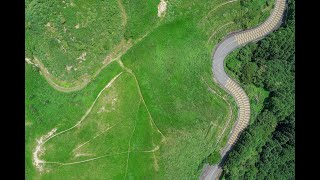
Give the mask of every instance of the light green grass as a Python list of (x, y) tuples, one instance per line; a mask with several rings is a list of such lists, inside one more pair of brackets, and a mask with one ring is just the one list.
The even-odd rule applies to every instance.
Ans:
[(102, 71), (100, 75), (83, 90), (73, 93), (64, 93), (54, 90), (40, 74), (30, 65), (26, 65), (26, 98), (25, 102), (26, 112), (25, 118), (26, 124), (26, 168), (30, 177), (37, 174), (35, 167), (32, 164), (32, 152), (36, 145), (36, 139), (38, 139), (52, 129), (56, 127), (59, 129), (66, 129), (76, 124), (85, 113), (103, 87), (116, 75), (121, 72), (121, 67), (116, 63), (114, 63)]
[[(194, 172), (198, 169), (198, 164), (202, 159), (200, 153), (203, 157), (216, 147), (214, 147), (218, 133), (213, 133), (212, 137), (209, 141), (205, 139), (205, 133), (211, 121), (219, 125), (223, 125), (227, 118), (228, 113), (228, 109), (225, 102), (219, 98), (209, 93), (204, 83), (201, 83), (201, 78), (206, 75), (210, 76), (210, 51), (205, 51), (206, 47), (203, 41), (206, 37), (190, 26), (187, 21), (178, 21), (178, 22), (166, 24), (156, 29), (140, 43), (128, 51), (126, 55), (122, 58), (124, 63), (134, 71), (140, 83), (143, 95), (151, 113), (159, 127), (168, 137), (173, 142), (166, 142), (161, 148), (161, 155), (160, 162), (163, 166), (163, 176), (168, 177), (178, 177), (173, 174), (179, 174), (179, 177), (194, 177)], [(180, 132), (179, 138), (174, 135), (175, 131)], [(179, 152), (178, 156), (169, 153)]]
[[(234, 20), (240, 13), (239, 2), (224, 6), (209, 14), (209, 20), (203, 24), (199, 23), (215, 6), (227, 1), (218, 0), (209, 2), (204, 0), (192, 1), (173, 0), (168, 2), (168, 9), (165, 18), (161, 21), (156, 15), (158, 1), (138, 2), (122, 0), (128, 17), (126, 27), (121, 27), (121, 12), (110, 10), (113, 16), (99, 15), (106, 8), (116, 8), (117, 1), (105, 1), (88, 4), (79, 0), (84, 9), (77, 9), (80, 14), (87, 12), (83, 20), (97, 17), (83, 32), (74, 30), (73, 33), (81, 38), (89, 56), (89, 51), (96, 56), (81, 63), (82, 69), (67, 73), (64, 67), (80, 55), (69, 39), (65, 39), (70, 46), (70, 52), (74, 51), (73, 55), (64, 55), (57, 45), (48, 48), (52, 38), (44, 29), (48, 19), (53, 18), (50, 14), (42, 20), (38, 19), (46, 15), (31, 5), (39, 1), (31, 1), (27, 7), (27, 21), (33, 20), (39, 29), (35, 32), (26, 30), (26, 56), (37, 55), (54, 76), (68, 82), (76, 79), (85, 73), (92, 74), (99, 68), (104, 58), (121, 38), (137, 40), (147, 33), (143, 39), (132, 46), (121, 59), (124, 65), (132, 70), (132, 74), (126, 72), (115, 61), (108, 66), (82, 90), (65, 94), (54, 90), (39, 73), (30, 66), (26, 64), (26, 125), (26, 173), (28, 179), (143, 179), (197, 179), (201, 171), (201, 161), (212, 153), (217, 154), (225, 144), (237, 114), (234, 101), (230, 97), (226, 97), (233, 110), (233, 115), (227, 127), (226, 122), (229, 118), (229, 105), (220, 97), (227, 94), (212, 82), (211, 61), (212, 47), (228, 33), (240, 27), (237, 23), (225, 27), (215, 35), (208, 44), (208, 40), (212, 33), (224, 24)], [(32, 154), (39, 138), (54, 128), (58, 128), (58, 132), (69, 128), (76, 124), (90, 107), (100, 91), (105, 87), (108, 82), (120, 72), (124, 72), (114, 83), (114, 88), (105, 90), (81, 125), (48, 141), (44, 146), (46, 150), (42, 158), (47, 161), (66, 163), (75, 162), (105, 155), (111, 155), (93, 161), (65, 166), (46, 164), (50, 172), (40, 174), (32, 164)], [(103, 133), (79, 149), (80, 153), (86, 153), (92, 155), (75, 157), (71, 150), (101, 133)], [(117, 97), (118, 106), (111, 112), (98, 113), (103, 105), (107, 109), (112, 109), (112, 98), (109, 102), (107, 96)], [(89, 37), (98, 39), (102, 42), (110, 43), (110, 48), (103, 49), (103, 45), (97, 43), (90, 43)], [(49, 12), (59, 10), (70, 14), (74, 11), (53, 6)], [(77, 20), (66, 14), (66, 23), (70, 22), (70, 29)], [(48, 51), (52, 55), (47, 62), (40, 56), (45, 56)], [(102, 35), (111, 28), (113, 35)], [(216, 91), (220, 96), (209, 91), (209, 87)], [(104, 130), (112, 125), (116, 125), (105, 133)], [(222, 130), (226, 125), (225, 133), (221, 136)], [(96, 10), (88, 11), (89, 6)], [(55, 16), (57, 25), (59, 16)], [(34, 38), (37, 32), (40, 37)], [(108, 7), (104, 3), (111, 3)], [(109, 24), (102, 24), (106, 20)], [(37, 4), (42, 7), (44, 3)], [(44, 43), (43, 47), (37, 45)], [(38, 17), (38, 12), (43, 15)], [(154, 151), (159, 145), (159, 150)]]

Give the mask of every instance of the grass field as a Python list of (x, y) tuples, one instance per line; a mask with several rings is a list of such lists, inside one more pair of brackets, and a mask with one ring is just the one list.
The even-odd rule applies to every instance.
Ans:
[[(163, 18), (157, 17), (157, 6), (160, 1), (146, 1), (136, 2), (131, 0), (95, 1), (65, 1), (59, 2), (34, 0), (26, 2), (26, 58), (31, 59), (32, 63), (26, 63), (26, 179), (197, 179), (201, 171), (203, 159), (213, 153), (217, 155), (226, 142), (237, 113), (234, 101), (212, 81), (211, 62), (211, 54), (215, 44), (229, 32), (242, 28), (243, 23), (235, 20), (243, 14), (239, 1), (227, 1), (217, 0), (208, 2), (204, 0), (192, 1), (173, 0), (168, 2), (166, 14)], [(67, 88), (79, 85), (86, 78), (87, 84), (73, 92), (61, 92), (48, 83), (46, 78), (51, 78), (54, 83)], [(255, 19), (248, 19), (247, 24), (253, 26), (262, 21), (270, 11), (265, 10), (263, 14), (258, 10)], [(42, 63), (46, 70), (35, 67), (36, 59)], [(261, 97), (266, 95), (262, 90), (251, 88), (252, 92), (261, 92)], [(261, 1), (252, 1), (262, 9), (266, 9), (265, 5), (261, 6)], [(40, 162), (35, 163), (36, 156)], [(54, 132), (50, 137), (49, 132)]]

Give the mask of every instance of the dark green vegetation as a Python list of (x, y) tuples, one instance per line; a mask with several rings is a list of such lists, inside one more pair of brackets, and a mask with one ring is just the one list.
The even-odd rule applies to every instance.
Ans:
[[(128, 179), (134, 177), (140, 180), (144, 174), (146, 179), (198, 179), (205, 157), (215, 161), (220, 159), (218, 152), (225, 144), (236, 114), (233, 101), (228, 97), (222, 99), (226, 94), (212, 82), (211, 61), (212, 47), (226, 34), (240, 28), (242, 24), (234, 21), (243, 10), (238, 1), (219, 6), (227, 1), (219, 0), (211, 1), (203, 0), (191, 1), (173, 0), (168, 2), (168, 8), (164, 19), (157, 17), (157, 5), (160, 1), (144, 1), (138, 2), (130, 0), (116, 1), (73, 1), (57, 2), (35, 0), (26, 2), (26, 57), (39, 59), (53, 76), (69, 85), (87, 74), (93, 80), (81, 90), (69, 93), (60, 92), (51, 87), (33, 65), (26, 64), (26, 178), (31, 179), (50, 179), (75, 178), (93, 179), (102, 178)], [(76, 125), (86, 113), (95, 100), (95, 104), (81, 124), (70, 130), (53, 138), (44, 145), (44, 153), (38, 156), (43, 160), (52, 163), (43, 166), (50, 171), (41, 173), (33, 164), (33, 155), (38, 139), (56, 127), (58, 133)], [(93, 74), (102, 66), (102, 62), (120, 45), (131, 44), (125, 54), (107, 66), (93, 79)], [(114, 82), (111, 89), (102, 90), (119, 72), (123, 72)], [(251, 3), (259, 6), (260, 10), (271, 7), (256, 0)], [(77, 155), (73, 153), (77, 147), (90, 139)], [(260, 11), (254, 11), (258, 14), (254, 19), (261, 22)], [(86, 51), (86, 60), (76, 59)], [(67, 164), (97, 158), (101, 158), (75, 164)], [(247, 21), (248, 26), (255, 26), (254, 21)], [(114, 96), (117, 100), (116, 106), (112, 106)], [(118, 62), (123, 62), (124, 67), (119, 66)], [(270, 11), (264, 11), (266, 18)], [(71, 71), (65, 66), (72, 66)], [(209, 88), (217, 93), (211, 92)]]
[(248, 45), (236, 52), (227, 62), (227, 66), (240, 81), (244, 87), (251, 85), (269, 91), (269, 95), (263, 104), (263, 108), (254, 121), (242, 134), (238, 142), (230, 153), (226, 161), (223, 171), (222, 179), (295, 179), (295, 87), (295, 39), (294, 35), (295, 31), (295, 0), (289, 0), (289, 7), (286, 21), (279, 29), (258, 43)]
[(274, 1), (272, 0), (264, 0), (258, 1), (254, 3), (253, 4), (254, 0), (240, 0), (241, 10), (240, 14), (236, 17), (235, 22), (236, 22), (240, 23), (242, 28), (245, 29), (251, 28), (253, 23), (256, 27), (262, 21), (260, 20), (266, 19), (268, 16), (267, 12), (266, 14), (265, 12), (269, 10), (274, 4)]

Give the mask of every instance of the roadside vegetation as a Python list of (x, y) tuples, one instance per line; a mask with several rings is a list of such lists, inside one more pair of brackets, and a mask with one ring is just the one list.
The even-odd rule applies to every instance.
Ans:
[[(263, 107), (259, 114), (252, 121), (246, 130), (242, 133), (238, 142), (228, 156), (223, 170), (222, 179), (295, 179), (295, 77), (295, 0), (289, 0), (288, 10), (285, 21), (280, 28), (257, 43), (247, 45), (231, 55), (228, 59), (226, 65), (233, 74), (241, 82), (242, 86), (246, 89), (253, 86), (257, 89), (264, 89), (268, 95), (263, 102)], [(250, 101), (255, 101), (252, 97), (249, 90)]]
[[(43, 0), (26, 1), (26, 56), (32, 60), (36, 57), (47, 69), (49, 73), (59, 81), (61, 86), (72, 87), (81, 78), (90, 79), (89, 83), (80, 90), (66, 93), (54, 89), (46, 80), (46, 76), (34, 64), (26, 63), (26, 175), (27, 179), (80, 178), (111, 177), (124, 179), (139, 178), (146, 174), (148, 179), (197, 179), (208, 156), (214, 161), (218, 161), (220, 157), (219, 152), (224, 146), (237, 114), (234, 101), (212, 81), (211, 63), (211, 54), (215, 44), (230, 32), (239, 29), (246, 23), (248, 27), (252, 27), (269, 15), (271, 7), (266, 1), (255, 0), (250, 3), (259, 7), (253, 19), (241, 22), (235, 20), (245, 14), (240, 1), (207, 0), (187, 1), (175, 0), (169, 1), (166, 15), (160, 19), (157, 15), (158, 1), (135, 2), (130, 0), (115, 1), (74, 1), (50, 2)], [(59, 133), (72, 127), (74, 128), (56, 136), (42, 145), (43, 151), (39, 156), (43, 161), (52, 162), (44, 165), (47, 171), (40, 173), (33, 163), (35, 149), (40, 138), (56, 127)], [(112, 88), (104, 89), (109, 82), (120, 73), (122, 73), (113, 83)], [(75, 148), (90, 140), (90, 142), (80, 148), (78, 153), (74, 153)], [(110, 64), (96, 74), (107, 59)], [(115, 96), (117, 100), (118, 106), (112, 106)], [(124, 50), (120, 50), (119, 44), (125, 46)], [(89, 160), (88, 162), (74, 163)], [(77, 124), (85, 116), (84, 120)]]
[[(254, 27), (258, 25), (267, 19), (273, 6), (274, 2), (270, 0), (260, 1), (240, 0), (237, 6), (232, 6), (230, 10), (225, 12), (226, 13), (232, 12), (236, 10), (236, 14), (232, 20), (233, 23), (226, 23), (231, 25), (229, 25), (221, 28), (221, 25), (213, 34), (218, 37), (212, 39), (212, 41), (208, 41), (215, 45), (215, 44), (219, 43), (226, 34), (222, 32), (229, 32), (236, 31), (243, 29), (246, 29)], [(269, 92), (263, 88), (255, 86), (253, 84), (249, 84), (243, 88), (249, 97), (251, 109), (251, 115), (250, 120), (255, 119), (262, 109), (264, 101), (268, 96)], [(234, 79), (239, 80), (239, 78), (236, 73), (238, 72), (241, 65), (236, 56), (239, 50), (236, 50), (227, 57), (232, 60), (227, 61), (227, 66), (232, 67), (233, 72), (226, 68), (226, 72)], [(204, 164), (208, 163), (211, 165), (219, 163), (221, 159), (220, 155), (220, 151), (213, 151), (203, 160), (199, 166), (199, 171), (201, 171)], [(230, 8), (227, 4), (231, 4), (236, 3), (233, 1), (225, 1), (224, 4)], [(236, 118), (237, 111), (236, 108), (232, 111)], [(227, 135), (225, 141), (221, 144), (225, 145), (227, 141)], [(211, 11), (209, 11), (211, 15), (215, 14)], [(210, 18), (202, 18), (203, 21)], [(232, 97), (230, 96), (230, 100), (232, 103)], [(233, 106), (236, 106), (233, 101)], [(227, 132), (230, 132), (231, 128), (230, 126), (230, 130)], [(228, 29), (227, 31), (224, 29)]]

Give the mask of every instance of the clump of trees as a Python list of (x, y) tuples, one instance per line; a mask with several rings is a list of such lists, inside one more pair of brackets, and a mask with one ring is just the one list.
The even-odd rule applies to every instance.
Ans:
[(295, 29), (295, 0), (289, 0), (288, 11), (285, 22), (279, 29), (258, 43), (250, 44), (239, 50), (237, 57), (241, 62), (241, 66), (237, 70), (231, 69), (238, 77), (243, 85), (253, 84), (258, 87), (262, 87), (268, 90), (270, 94), (265, 103), (264, 108), (252, 125), (249, 126), (241, 135), (238, 142), (230, 153), (226, 160), (223, 170), (222, 179), (294, 179), (295, 175), (295, 79), (295, 39), (294, 35)]

